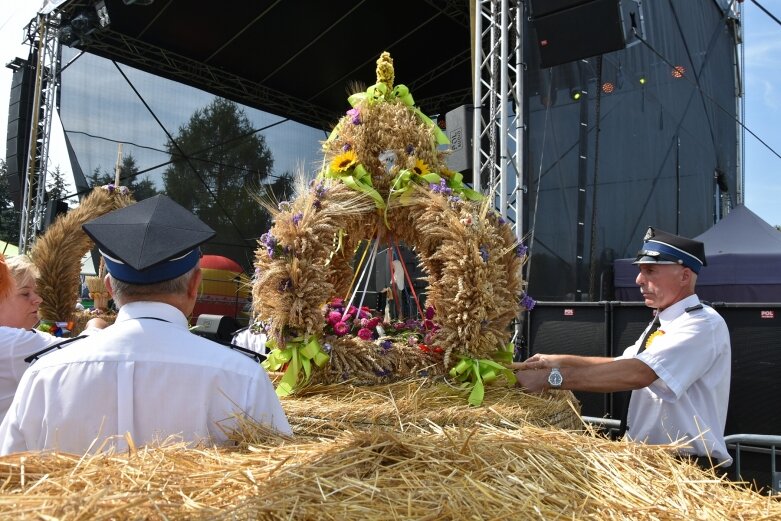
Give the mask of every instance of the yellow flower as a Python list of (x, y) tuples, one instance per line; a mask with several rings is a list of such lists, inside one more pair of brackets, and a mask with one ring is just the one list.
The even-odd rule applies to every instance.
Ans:
[(442, 167), (439, 172), (440, 177), (448, 178), (448, 179), (452, 178), (455, 174), (455, 172), (445, 167)]
[(429, 169), (428, 165), (423, 162), (422, 160), (418, 159), (417, 158), (415, 166), (413, 168), (414, 173), (420, 176), (424, 175), (429, 173)]
[(358, 158), (356, 152), (349, 150), (334, 157), (330, 165), (330, 170), (338, 172), (344, 172), (348, 170), (354, 166), (357, 162)]

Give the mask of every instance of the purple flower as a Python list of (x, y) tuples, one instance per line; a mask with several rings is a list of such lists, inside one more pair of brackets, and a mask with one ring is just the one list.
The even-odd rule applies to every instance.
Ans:
[(431, 183), (429, 185), (430, 190), (436, 193), (441, 193), (441, 189), (439, 184)]
[(528, 251), (528, 247), (521, 243), (516, 247), (516, 256), (518, 257), (522, 257), (526, 255)]
[(372, 339), (372, 331), (366, 328), (362, 328), (358, 330), (357, 336), (361, 339), (367, 341)]
[(337, 336), (343, 336), (347, 334), (349, 332), (350, 328), (348, 324), (340, 321), (333, 326), (334, 332)]
[(532, 310), (536, 304), (536, 301), (527, 294), (524, 291), (521, 296), (520, 304), (524, 309), (528, 310)]
[(409, 155), (411, 155), (413, 154), (415, 150), (414, 146), (410, 144), (411, 145), (407, 145), (406, 149), (406, 153)]
[(380, 345), (381, 348), (386, 351), (392, 348), (392, 343), (390, 340), (386, 339), (381, 342)]
[(461, 198), (458, 196), (451, 196), (447, 199), (452, 203), (456, 203), (461, 201)]
[(497, 217), (497, 220), (498, 224), (502, 225), (506, 224), (506, 221), (501, 215)]
[(341, 147), (342, 151), (346, 152), (352, 149), (352, 145), (350, 143), (346, 143)]
[(351, 117), (351, 121), (353, 125), (360, 125), (361, 123), (361, 116), (360, 111), (358, 108), (354, 108), (347, 111), (347, 115)]
[(292, 218), (293, 224), (297, 226), (303, 217), (303, 213), (301, 212), (296, 212), (298, 213), (294, 214)]
[(434, 308), (432, 306), (428, 306), (426, 309), (425, 313), (425, 317), (427, 320), (431, 320), (434, 318), (435, 312)]
[(417, 345), (418, 341), (418, 337), (414, 335), (413, 335), (409, 337), (408, 337), (407, 341), (409, 346), (413, 347)]
[(483, 262), (487, 262), (489, 258), (489, 253), (486, 247), (481, 245), (480, 250), (480, 254), (483, 261)]

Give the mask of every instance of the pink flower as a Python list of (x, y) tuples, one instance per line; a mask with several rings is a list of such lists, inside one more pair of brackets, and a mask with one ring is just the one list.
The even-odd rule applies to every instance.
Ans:
[(338, 322), (333, 326), (334, 332), (337, 336), (342, 336), (346, 335), (349, 331), (350, 329), (349, 325), (344, 322)]
[(372, 331), (369, 329), (365, 328), (361, 328), (357, 333), (358, 337), (362, 339), (363, 340), (371, 340), (372, 338)]
[(408, 345), (412, 347), (413, 347), (418, 344), (418, 340), (417, 336), (413, 336), (415, 335), (408, 337)]
[(369, 319), (365, 318), (361, 318), (359, 322), (360, 326), (364, 328), (369, 328)]
[(343, 307), (344, 305), (344, 299), (336, 297), (335, 297), (331, 299), (330, 305), (333, 307)]
[(333, 326), (337, 323), (341, 321), (341, 313), (340, 313), (336, 311), (332, 311), (328, 313), (327, 320), (328, 325)]
[(367, 327), (372, 330), (378, 326), (380, 322), (380, 318), (378, 317), (374, 317), (368, 321)]
[(369, 318), (371, 317), (371, 313), (370, 309), (366, 306), (362, 306), (360, 309), (359, 316), (361, 318)]

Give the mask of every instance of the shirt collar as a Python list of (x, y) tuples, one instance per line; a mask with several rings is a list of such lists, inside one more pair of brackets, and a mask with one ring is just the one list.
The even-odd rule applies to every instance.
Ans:
[(686, 309), (692, 306), (695, 306), (701, 302), (696, 294), (695, 295), (691, 295), (673, 304), (659, 313), (660, 324), (660, 328), (664, 328), (664, 326), (680, 316), (684, 313)]
[(174, 307), (166, 303), (149, 301), (138, 301), (124, 304), (118, 312), (116, 322), (133, 319), (138, 319), (144, 317), (154, 317), (180, 326), (186, 328), (190, 328), (187, 319), (181, 311)]

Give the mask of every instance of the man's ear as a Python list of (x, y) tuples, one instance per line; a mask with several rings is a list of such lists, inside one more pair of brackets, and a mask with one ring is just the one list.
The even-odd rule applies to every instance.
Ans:
[(104, 278), (104, 285), (107, 291), (112, 298), (113, 298), (113, 289), (111, 285), (111, 280), (109, 274), (106, 274)]
[(683, 286), (690, 284), (691, 280), (692, 280), (693, 272), (690, 268), (686, 267), (685, 266), (682, 270), (681, 277), (681, 281)]
[(187, 294), (189, 298), (197, 298), (199, 292), (202, 279), (202, 272), (199, 266), (193, 274), (188, 283)]

